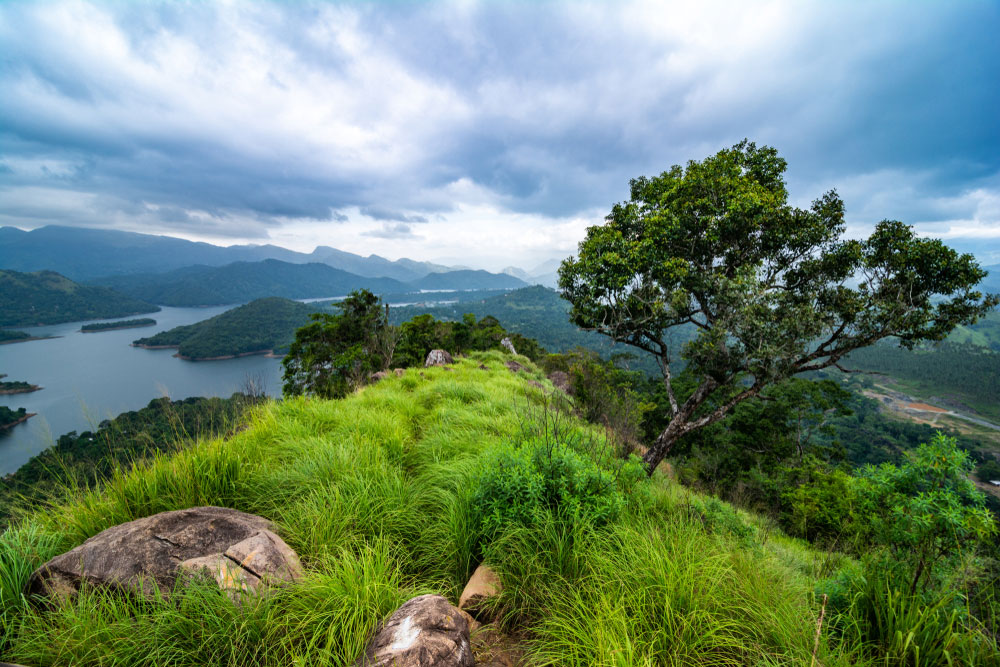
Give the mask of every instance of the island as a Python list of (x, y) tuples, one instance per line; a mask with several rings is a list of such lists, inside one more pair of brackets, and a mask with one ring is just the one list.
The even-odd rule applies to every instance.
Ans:
[(139, 319), (125, 320), (109, 322), (99, 322), (87, 324), (82, 326), (80, 331), (83, 333), (92, 333), (106, 331), (144, 327), (156, 325), (156, 320), (149, 318), (141, 318)]
[(9, 330), (0, 330), (0, 345), (46, 339), (55, 338), (55, 336), (32, 336), (29, 334), (21, 331)]
[(18, 424), (26, 421), (31, 417), (35, 416), (37, 413), (28, 413), (24, 407), (13, 410), (5, 406), (0, 406), (0, 431), (6, 430)]
[(21, 381), (2, 381), (8, 376), (5, 374), (0, 374), (0, 395), (5, 395), (23, 393), (28, 393), (42, 389), (40, 386)]
[(321, 309), (314, 304), (307, 305), (279, 297), (270, 297), (256, 300), (195, 324), (179, 326), (146, 338), (135, 340), (132, 346), (148, 349), (177, 348), (176, 356), (182, 359), (194, 361), (212, 361), (258, 354), (279, 354), (286, 350), (294, 338), (296, 329), (309, 323), (309, 314)]

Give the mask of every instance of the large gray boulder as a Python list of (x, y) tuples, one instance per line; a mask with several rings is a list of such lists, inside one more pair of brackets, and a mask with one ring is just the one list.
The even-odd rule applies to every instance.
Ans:
[(475, 664), (469, 638), (469, 625), (465, 614), (453, 606), (443, 597), (436, 595), (423, 595), (407, 601), (383, 624), (369, 643), (363, 656), (355, 663), (355, 667), (471, 667)]
[(261, 517), (222, 507), (199, 507), (162, 513), (112, 527), (92, 537), (79, 546), (47, 562), (33, 573), (29, 581), (29, 591), (48, 596), (65, 596), (74, 594), (85, 581), (88, 586), (106, 587), (151, 596), (156, 589), (162, 596), (169, 593), (182, 573), (211, 576), (222, 589), (233, 592), (258, 590), (263, 584), (291, 582), (302, 576), (302, 567), (296, 554), (272, 530), (271, 522)]
[(453, 358), (447, 351), (440, 349), (434, 349), (429, 352), (425, 362), (425, 367), (440, 366), (453, 363)]

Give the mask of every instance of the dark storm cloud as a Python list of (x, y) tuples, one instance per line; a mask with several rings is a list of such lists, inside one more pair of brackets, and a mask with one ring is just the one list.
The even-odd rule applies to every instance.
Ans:
[(627, 179), (708, 155), (745, 137), (777, 146), (788, 159), (791, 193), (804, 204), (827, 188), (838, 187), (858, 223), (891, 217), (917, 222), (989, 226), (1000, 163), (1000, 39), (1000, 8), (994, 3), (862, 5), (779, 3), (751, 7), (738, 3), (699, 9), (680, 4), (557, 3), (161, 5), (11, 2), (0, 6), (0, 39), (5, 45), (0, 67), (0, 187), (2, 223), (77, 222), (146, 218), (163, 228), (241, 237), (301, 219), (347, 223), (351, 209), (375, 221), (372, 237), (402, 238), (413, 234), (410, 226), (456, 211), (455, 183), (471, 183), (475, 198), (501, 211), (550, 219), (603, 210), (627, 195)]

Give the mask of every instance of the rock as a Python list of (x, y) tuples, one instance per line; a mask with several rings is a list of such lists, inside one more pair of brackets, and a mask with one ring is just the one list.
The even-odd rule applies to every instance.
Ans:
[(459, 607), (474, 614), (482, 608), (483, 604), (487, 599), (498, 595), (502, 588), (500, 580), (494, 571), (487, 565), (481, 564), (477, 568), (461, 593)]
[(444, 366), (442, 365), (453, 363), (453, 358), (447, 351), (439, 349), (433, 349), (428, 355), (425, 362), (425, 367), (438, 366)]
[(372, 374), (370, 377), (370, 381), (373, 383), (380, 381), (385, 378), (389, 375), (388, 371), (383, 370)]
[(198, 507), (162, 513), (112, 527), (92, 537), (76, 548), (49, 561), (31, 575), (29, 587), (30, 592), (50, 596), (73, 595), (83, 583), (152, 595), (155, 586), (163, 596), (169, 593), (182, 572), (207, 572), (222, 588), (233, 592), (258, 590), (263, 582), (281, 583), (294, 581), (303, 575), (298, 556), (272, 530), (271, 522), (261, 517), (226, 508), (214, 507)]
[(572, 388), (568, 374), (563, 371), (554, 371), (548, 375), (548, 379), (552, 382), (553, 386), (567, 394), (572, 394)]
[(509, 360), (505, 362), (506, 367), (512, 372), (516, 373), (524, 370), (525, 367), (513, 360)]
[(512, 342), (509, 337), (504, 337), (501, 341), (501, 345), (507, 349), (511, 354), (516, 355), (517, 353), (515, 348)]
[(455, 608), (443, 597), (436, 595), (423, 595), (407, 601), (385, 622), (370, 641), (363, 656), (355, 663), (355, 667), (471, 667), (475, 664), (469, 638), (469, 624), (459, 609)]
[(405, 373), (405, 369), (401, 368), (395, 368), (393, 371), (396, 376), (398, 377), (402, 377)]
[(479, 370), (484, 370), (488, 371), (489, 369), (486, 365), (481, 363), (478, 367)]

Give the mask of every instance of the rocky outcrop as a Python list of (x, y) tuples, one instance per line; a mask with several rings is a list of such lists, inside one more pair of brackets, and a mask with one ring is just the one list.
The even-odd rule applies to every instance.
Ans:
[(517, 352), (510, 338), (505, 336), (500, 342), (502, 346), (508, 350), (512, 354), (516, 356)]
[(220, 507), (199, 507), (158, 514), (112, 527), (92, 537), (76, 548), (52, 559), (33, 573), (29, 581), (30, 592), (51, 596), (65, 596), (74, 594), (82, 584), (150, 595), (170, 593), (181, 573), (212, 576), (220, 587), (231, 592), (256, 591), (263, 585), (290, 582), (302, 577), (302, 569), (297, 555), (272, 530), (271, 522), (258, 516)]
[(459, 604), (460, 609), (470, 612), (473, 616), (477, 616), (482, 610), (487, 599), (497, 596), (502, 588), (499, 576), (488, 566), (482, 563), (476, 569), (461, 593)]
[(429, 352), (425, 362), (425, 367), (440, 366), (453, 363), (453, 358), (447, 351), (440, 349), (434, 349)]
[(509, 360), (505, 362), (506, 367), (512, 372), (516, 373), (525, 370), (525, 367), (516, 361), (512, 360)]
[(407, 601), (383, 624), (369, 643), (363, 656), (355, 663), (355, 667), (472, 667), (475, 663), (469, 639), (469, 624), (464, 615), (443, 597), (436, 595), (423, 595)]
[(372, 374), (369, 379), (371, 383), (375, 383), (384, 379), (389, 376), (389, 372), (385, 370), (381, 370)]
[(572, 388), (568, 374), (563, 371), (554, 371), (548, 375), (548, 379), (550, 380), (554, 387), (568, 394), (572, 394)]

